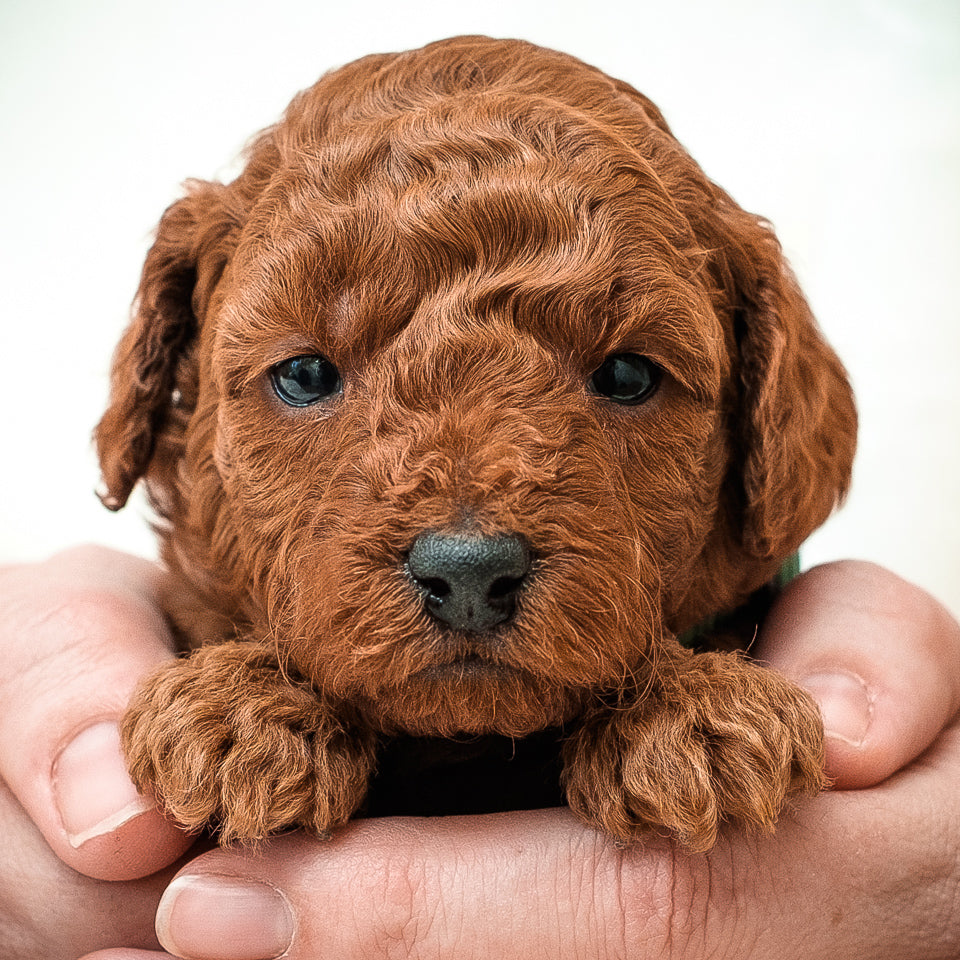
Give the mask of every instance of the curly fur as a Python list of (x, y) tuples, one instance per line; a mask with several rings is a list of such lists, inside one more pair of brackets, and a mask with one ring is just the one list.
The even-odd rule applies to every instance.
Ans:
[[(766, 582), (843, 497), (849, 481), (857, 421), (844, 370), (821, 336), (768, 224), (741, 209), (702, 173), (643, 94), (568, 56), (518, 42), (459, 37), (404, 54), (367, 57), (331, 73), (294, 99), (282, 121), (252, 142), (243, 172), (229, 185), (197, 182), (165, 213), (147, 258), (133, 317), (115, 357), (110, 404), (96, 432), (108, 506), (119, 509), (142, 476), (158, 515), (170, 615), (191, 651), (142, 684), (122, 731), (134, 778), (189, 827), (218, 824), (224, 838), (255, 838), (296, 824), (324, 833), (360, 808), (380, 741), (395, 735), (524, 734), (564, 726), (564, 785), (571, 805), (586, 820), (624, 840), (664, 826), (695, 850), (711, 845), (723, 820), (772, 825), (788, 794), (821, 788), (821, 732), (815, 707), (798, 689), (736, 654), (692, 654), (675, 637), (709, 615), (735, 608)], [(489, 637), (448, 631), (428, 617), (402, 566), (415, 538), (426, 530), (521, 535), (536, 561), (515, 617)], [(343, 396), (307, 409), (284, 408), (268, 387), (270, 366), (299, 353), (322, 353), (342, 371)], [(647, 355), (666, 371), (657, 396), (640, 407), (617, 406), (585, 389), (603, 359), (623, 350)]]

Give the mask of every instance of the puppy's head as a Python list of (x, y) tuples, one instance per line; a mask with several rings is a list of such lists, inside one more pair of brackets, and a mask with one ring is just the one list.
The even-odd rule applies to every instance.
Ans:
[(657, 109), (636, 91), (571, 58), (521, 43), (467, 37), (398, 56), (369, 57), (329, 75), (295, 99), (282, 122), (259, 137), (239, 178), (226, 186), (198, 182), (165, 214), (146, 262), (134, 316), (115, 357), (111, 403), (96, 432), (109, 507), (120, 508), (141, 475), (163, 519), (164, 556), (176, 579), (180, 625), (200, 644), (237, 631), (277, 645), (286, 663), (331, 698), (347, 701), (381, 728), (426, 733), (486, 731), (520, 734), (561, 721), (597, 691), (647, 679), (674, 634), (746, 598), (824, 520), (848, 487), (856, 418), (843, 369), (822, 340), (770, 229), (711, 183), (672, 137)]

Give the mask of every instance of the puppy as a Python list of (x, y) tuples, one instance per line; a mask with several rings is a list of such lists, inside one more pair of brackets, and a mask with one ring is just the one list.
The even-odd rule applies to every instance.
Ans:
[[(623, 842), (664, 831), (695, 851), (711, 847), (723, 822), (772, 826), (789, 795), (822, 788), (822, 729), (815, 705), (797, 688), (728, 647), (723, 617), (751, 602), (846, 493), (857, 421), (845, 372), (819, 333), (770, 227), (711, 182), (673, 137), (657, 108), (639, 92), (568, 56), (515, 41), (457, 37), (403, 54), (367, 57), (323, 77), (251, 144), (244, 170), (231, 184), (197, 182), (164, 214), (144, 268), (133, 317), (115, 356), (109, 406), (96, 431), (108, 508), (119, 509), (142, 477), (156, 513), (168, 579), (166, 602), (185, 654), (143, 682), (122, 726), (132, 778), (186, 828), (214, 827), (225, 843), (301, 826), (323, 835), (361, 810), (446, 812), (447, 797), (472, 791), (456, 764), (496, 747), (523, 768), (528, 744), (552, 744), (566, 801), (581, 818)], [(504, 804), (541, 801), (538, 789), (483, 773), (484, 794)], [(438, 754), (447, 780), (418, 778)], [(750, 613), (740, 646), (749, 642), (758, 617)], [(550, 766), (535, 749), (536, 783)], [(389, 782), (369, 789), (378, 766)]]

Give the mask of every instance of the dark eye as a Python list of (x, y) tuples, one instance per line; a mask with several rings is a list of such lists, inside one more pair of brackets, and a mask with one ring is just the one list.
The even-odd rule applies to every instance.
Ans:
[(593, 374), (590, 381), (590, 387), (593, 392), (616, 403), (624, 405), (635, 405), (644, 402), (654, 394), (659, 386), (662, 378), (662, 369), (647, 357), (631, 353), (623, 353), (609, 356)]
[(342, 387), (340, 375), (337, 369), (331, 362), (321, 355), (303, 355), (284, 360), (271, 368), (270, 373), (271, 381), (276, 395), (286, 404), (298, 407), (308, 406), (328, 398), (341, 391)]

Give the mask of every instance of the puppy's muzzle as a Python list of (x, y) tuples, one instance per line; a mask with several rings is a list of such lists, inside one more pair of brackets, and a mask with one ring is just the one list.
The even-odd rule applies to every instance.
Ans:
[(522, 538), (511, 534), (491, 536), (427, 532), (416, 539), (407, 558), (406, 569), (408, 575), (423, 596), (426, 611), (441, 624), (460, 631), (482, 633), (510, 620), (516, 611), (517, 599), (531, 572), (531, 554)]

